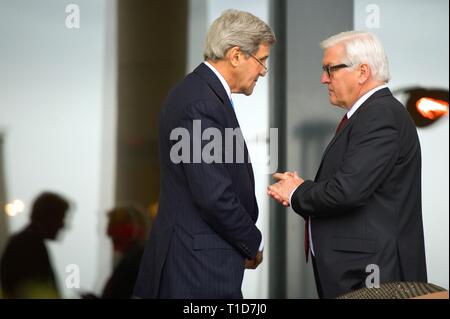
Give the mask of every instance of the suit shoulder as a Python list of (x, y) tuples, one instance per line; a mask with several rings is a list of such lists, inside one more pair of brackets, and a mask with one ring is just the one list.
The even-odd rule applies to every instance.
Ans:
[(401, 119), (410, 118), (409, 114), (406, 109), (394, 96), (390, 95), (386, 95), (368, 100), (366, 107), (362, 108), (361, 113), (361, 118), (376, 118), (380, 120), (384, 119), (386, 121), (397, 121)]
[(415, 130), (415, 126), (413, 120), (411, 116), (404, 105), (398, 100), (394, 96), (390, 95), (391, 96), (382, 97), (380, 103), (379, 103), (381, 111), (386, 114), (390, 114), (390, 117), (397, 123), (403, 127), (408, 127)]
[(168, 120), (168, 119), (176, 125), (180, 120), (204, 118), (211, 118), (215, 121), (221, 121), (225, 116), (225, 109), (223, 103), (204, 79), (202, 78), (194, 72), (189, 74), (169, 92), (163, 106), (161, 115), (163, 120)]
[(190, 73), (181, 81), (175, 86), (171, 89), (168, 95), (168, 101), (173, 100), (182, 101), (186, 104), (189, 104), (200, 96), (208, 96), (212, 93), (206, 82), (202, 79), (195, 73)]
[(401, 139), (410, 140), (411, 142), (418, 143), (417, 131), (412, 118), (401, 102), (391, 95), (386, 95), (369, 100), (366, 106), (359, 115), (360, 121), (354, 124), (362, 130), (364, 130), (370, 127), (382, 128), (386, 128), (388, 127), (396, 131)]
[(214, 92), (204, 80), (195, 73), (190, 73), (180, 82), (174, 87), (170, 90), (163, 107), (172, 110), (170, 111), (175, 111), (183, 109), (191, 105), (203, 104), (208, 101), (217, 104), (219, 101), (218, 97), (216, 96)]

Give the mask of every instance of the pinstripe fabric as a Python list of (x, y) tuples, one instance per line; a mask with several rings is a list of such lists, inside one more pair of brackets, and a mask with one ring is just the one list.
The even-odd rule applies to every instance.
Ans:
[[(241, 287), (244, 269), (244, 257), (251, 258), (255, 256), (261, 240), (261, 234), (255, 225), (258, 214), (258, 209), (254, 192), (254, 178), (251, 163), (193, 163), (194, 155), (194, 120), (201, 120), (201, 130), (212, 128), (218, 129), (224, 135), (225, 128), (238, 128), (239, 124), (223, 87), (216, 75), (206, 65), (202, 64), (170, 92), (160, 115), (159, 141), (161, 184), (159, 211), (146, 246), (135, 288), (135, 296), (142, 298), (242, 298)], [(170, 149), (177, 141), (170, 141), (170, 133), (179, 126), (190, 132), (191, 142), (190, 163), (173, 163), (170, 158)], [(222, 143), (222, 160), (225, 155), (225, 143)], [(202, 141), (202, 146), (208, 144), (210, 140)], [(245, 159), (249, 155), (245, 144)]]

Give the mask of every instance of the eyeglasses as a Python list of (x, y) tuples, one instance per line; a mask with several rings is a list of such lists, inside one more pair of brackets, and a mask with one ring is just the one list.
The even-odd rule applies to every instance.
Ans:
[(336, 70), (349, 67), (349, 65), (345, 64), (337, 64), (332, 66), (328, 65), (322, 66), (323, 71), (327, 73), (328, 77), (331, 77), (331, 73)]
[(264, 73), (265, 75), (268, 71), (268, 68), (265, 63), (267, 62), (263, 62), (258, 58), (252, 54), (249, 55), (256, 60), (264, 69)]

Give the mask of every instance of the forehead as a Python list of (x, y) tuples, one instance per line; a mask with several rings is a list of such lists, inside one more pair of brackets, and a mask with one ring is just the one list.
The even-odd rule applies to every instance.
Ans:
[(343, 44), (338, 44), (336, 45), (328, 48), (324, 50), (323, 59), (323, 64), (326, 65), (331, 63), (333, 64), (339, 62), (341, 62), (343, 57), (345, 56), (345, 48)]

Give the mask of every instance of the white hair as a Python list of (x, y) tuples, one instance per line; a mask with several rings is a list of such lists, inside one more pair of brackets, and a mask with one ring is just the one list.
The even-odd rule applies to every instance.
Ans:
[(273, 45), (276, 40), (274, 33), (268, 25), (257, 17), (247, 12), (230, 9), (223, 12), (221, 16), (214, 21), (210, 27), (206, 39), (204, 54), (205, 60), (209, 59), (215, 61), (223, 59), (230, 48), (237, 46), (246, 54), (253, 54), (257, 52), (260, 44), (265, 43)]
[(353, 67), (356, 67), (361, 64), (368, 64), (372, 73), (374, 79), (388, 83), (390, 78), (388, 58), (382, 45), (378, 38), (372, 33), (360, 31), (346, 31), (330, 37), (322, 42), (321, 45), (322, 49), (326, 49), (335, 46), (339, 44), (343, 44), (346, 52), (345, 60), (341, 62)]

